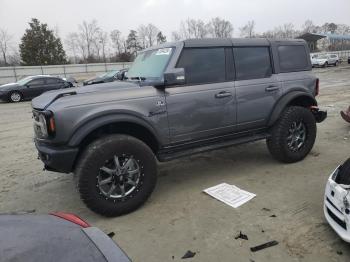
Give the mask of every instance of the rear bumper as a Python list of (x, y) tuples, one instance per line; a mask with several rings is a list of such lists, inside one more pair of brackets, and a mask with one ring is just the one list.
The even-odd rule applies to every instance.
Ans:
[(57, 147), (46, 145), (48, 144), (41, 143), (35, 139), (35, 145), (39, 153), (39, 157), (44, 164), (46, 170), (64, 173), (68, 173), (72, 172), (74, 163), (76, 159), (78, 152), (78, 148)]
[(327, 117), (327, 111), (323, 111), (319, 110), (320, 109), (316, 107), (312, 107), (311, 110), (314, 116), (317, 123), (320, 123), (324, 121)]
[(121, 248), (109, 237), (99, 229), (95, 227), (87, 227), (89, 228), (84, 228), (82, 229), (83, 231), (95, 245), (98, 248), (105, 258), (107, 262), (117, 261), (120, 262), (131, 262), (131, 260)]

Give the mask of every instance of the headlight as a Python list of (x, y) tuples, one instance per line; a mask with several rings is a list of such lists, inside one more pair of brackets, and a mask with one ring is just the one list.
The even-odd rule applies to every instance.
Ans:
[(34, 129), (35, 135), (39, 138), (46, 138), (51, 137), (55, 135), (55, 123), (53, 115), (53, 113), (49, 111), (42, 111), (44, 112), (38, 111), (33, 111), (34, 119)]

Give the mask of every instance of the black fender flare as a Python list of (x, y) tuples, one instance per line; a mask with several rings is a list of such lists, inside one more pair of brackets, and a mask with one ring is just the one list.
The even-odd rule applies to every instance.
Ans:
[(119, 115), (112, 114), (102, 116), (91, 120), (78, 128), (69, 139), (69, 146), (75, 147), (79, 145), (83, 140), (86, 137), (92, 132), (97, 129), (101, 127), (109, 124), (122, 123), (128, 123), (137, 125), (141, 126), (149, 131), (154, 137), (159, 145), (160, 143), (157, 133), (154, 128), (150, 125), (144, 120), (138, 117), (126, 114), (117, 114)]
[(309, 93), (307, 93), (304, 91), (292, 91), (282, 96), (277, 102), (272, 111), (272, 112), (268, 121), (268, 125), (269, 127), (273, 125), (277, 120), (284, 109), (295, 99), (305, 97), (310, 105), (311, 106), (317, 106), (317, 102), (315, 98)]

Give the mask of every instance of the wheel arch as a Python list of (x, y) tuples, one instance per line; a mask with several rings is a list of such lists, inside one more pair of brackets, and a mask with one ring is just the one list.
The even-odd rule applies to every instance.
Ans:
[(268, 122), (268, 126), (271, 126), (276, 122), (280, 115), (287, 106), (299, 106), (306, 107), (317, 106), (317, 102), (314, 97), (310, 94), (303, 91), (294, 91), (284, 95), (283, 97), (279, 99), (271, 113)]
[(158, 151), (161, 143), (157, 138), (158, 137), (154, 129), (142, 120), (135, 117), (122, 117), (116, 118), (112, 116), (104, 116), (106, 117), (99, 118), (89, 122), (80, 127), (72, 136), (69, 141), (69, 146), (74, 147), (79, 147), (79, 151), (81, 151), (89, 144), (94, 140), (99, 138), (105, 135), (114, 134), (123, 134), (132, 136), (139, 139), (149, 146), (154, 153)]

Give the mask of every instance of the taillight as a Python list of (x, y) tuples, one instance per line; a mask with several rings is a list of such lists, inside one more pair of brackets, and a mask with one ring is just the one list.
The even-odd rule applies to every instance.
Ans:
[(315, 87), (315, 95), (316, 97), (319, 93), (319, 80), (317, 77)]
[(75, 215), (70, 213), (58, 212), (53, 212), (55, 213), (50, 213), (50, 215), (56, 216), (76, 224), (84, 228), (90, 227), (90, 225), (79, 217)]

